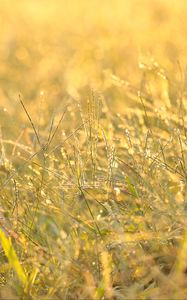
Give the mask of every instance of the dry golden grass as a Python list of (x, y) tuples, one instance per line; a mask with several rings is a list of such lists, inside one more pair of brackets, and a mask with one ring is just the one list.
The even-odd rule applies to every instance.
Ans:
[(187, 82), (186, 71), (187, 61), (186, 22), (187, 4), (185, 0), (113, 0), (107, 1), (87, 0), (34, 0), (20, 1), (1, 0), (0, 7), (0, 206), (1, 242), (0, 299), (117, 299), (186, 299), (187, 291), (186, 215), (187, 211), (187, 130)]

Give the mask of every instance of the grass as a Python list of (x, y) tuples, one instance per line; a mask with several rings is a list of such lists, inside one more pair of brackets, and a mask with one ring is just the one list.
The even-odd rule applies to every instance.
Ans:
[[(1, 250), (0, 261), (0, 299), (7, 299), (162, 299), (187, 299), (187, 257), (186, 206), (187, 178), (186, 77), (185, 72), (186, 54), (181, 50), (186, 48), (184, 19), (186, 6), (185, 1), (173, 2), (172, 8), (168, 0), (150, 2), (143, 0), (140, 8), (137, 0), (103, 2), (101, 6), (97, 0), (88, 2), (81, 0), (78, 6), (74, 0), (68, 3), (55, 1), (44, 9), (42, 1), (21, 1), (11, 9), (10, 2), (2, 1), (1, 8), (2, 23), (5, 29), (1, 29), (3, 43), (0, 52), (1, 65), (0, 136), (0, 237)], [(173, 29), (174, 39), (168, 34)], [(132, 25), (134, 13), (137, 18)]]

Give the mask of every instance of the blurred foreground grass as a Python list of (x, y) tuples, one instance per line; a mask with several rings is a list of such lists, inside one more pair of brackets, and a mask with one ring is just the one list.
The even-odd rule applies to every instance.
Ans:
[(187, 64), (186, 20), (187, 6), (186, 1), (158, 0), (150, 1), (146, 0), (74, 1), (29, 1), (20, 1), (1, 0), (0, 5), (0, 158), (0, 238), (1, 244), (0, 299), (187, 299), (187, 237), (186, 227), (187, 201), (186, 192), (187, 170), (187, 134), (186, 130)]

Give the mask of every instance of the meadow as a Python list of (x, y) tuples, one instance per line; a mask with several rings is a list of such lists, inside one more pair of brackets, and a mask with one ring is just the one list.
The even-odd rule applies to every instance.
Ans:
[(187, 39), (187, 4), (186, 0), (52, 0), (18, 0), (0, 0), (0, 239), (0, 299), (69, 299), (121, 300), (136, 299), (146, 300), (167, 299), (187, 299)]

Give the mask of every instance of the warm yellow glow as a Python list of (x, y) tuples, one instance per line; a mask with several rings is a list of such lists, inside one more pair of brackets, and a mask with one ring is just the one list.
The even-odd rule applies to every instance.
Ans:
[[(89, 0), (74, 0), (66, 1), (54, 0), (36, 1), (26, 0), (12, 1), (2, 0), (0, 15), (0, 34), (1, 38), (0, 51), (0, 74), (6, 84), (1, 90), (2, 98), (6, 97), (4, 90), (7, 86), (10, 96), (20, 92), (28, 98), (33, 99), (33, 92), (46, 86), (49, 98), (54, 99), (58, 93), (66, 92), (75, 97), (79, 97), (79, 89), (89, 85), (102, 91), (114, 84), (121, 87), (127, 82), (135, 84), (140, 82), (141, 66), (146, 65), (151, 65), (155, 57), (158, 62), (157, 72), (159, 76), (160, 65), (169, 70), (176, 68), (178, 58), (183, 65), (187, 62), (186, 47), (186, 24), (185, 19), (187, 7), (185, 0), (178, 1), (172, 0), (156, 0), (152, 1), (144, 0), (113, 0), (107, 1)], [(164, 76), (161, 72), (156, 84), (159, 88), (155, 94), (162, 95), (163, 101), (168, 101), (167, 88)], [(153, 84), (155, 89), (155, 78), (153, 78)]]

